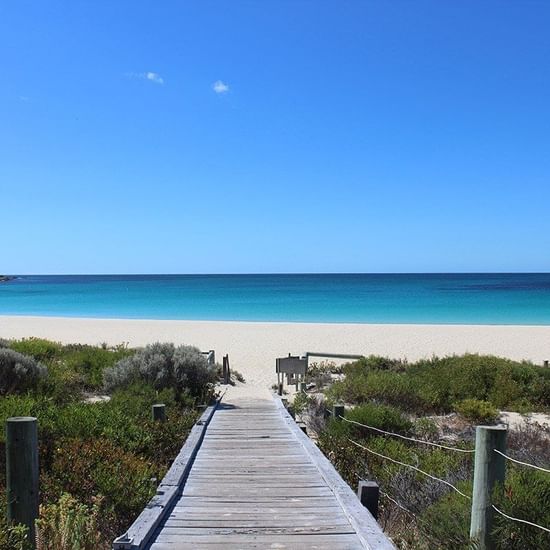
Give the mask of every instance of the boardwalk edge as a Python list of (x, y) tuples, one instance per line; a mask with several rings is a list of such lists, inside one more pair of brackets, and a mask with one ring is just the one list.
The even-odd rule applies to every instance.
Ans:
[(274, 400), (280, 413), (293, 434), (302, 445), (309, 456), (334, 494), (365, 548), (369, 550), (395, 550), (395, 546), (385, 534), (377, 522), (365, 507), (361, 503), (355, 494), (338, 473), (332, 464), (314, 443), (301, 429), (290, 415), (279, 396), (273, 395)]
[(143, 550), (171, 507), (181, 489), (203, 440), (208, 425), (223, 396), (223, 395), (212, 405), (208, 406), (191, 430), (183, 446), (166, 474), (157, 488), (156, 493), (130, 527), (125, 533), (114, 540), (112, 546), (112, 550)]

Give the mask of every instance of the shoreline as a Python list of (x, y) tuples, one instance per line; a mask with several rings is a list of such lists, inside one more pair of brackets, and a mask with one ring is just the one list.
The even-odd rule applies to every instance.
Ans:
[(109, 346), (125, 343), (132, 347), (145, 345), (157, 341), (195, 345), (203, 350), (214, 349), (218, 362), (225, 353), (229, 354), (232, 368), (241, 371), (248, 383), (269, 387), (276, 380), (274, 358), (311, 352), (383, 355), (413, 361), (435, 355), (441, 356), (466, 353), (492, 354), (515, 360), (530, 360), (539, 365), (550, 356), (550, 325), (476, 325), (408, 324), (319, 323), (227, 321), (197, 321), (142, 319), (126, 319), (38, 316), (0, 316), (0, 338), (40, 337), (64, 343), (99, 344), (106, 342)]
[(539, 328), (550, 328), (550, 323), (491, 323), (435, 322), (388, 322), (380, 321), (376, 322), (358, 321), (317, 321), (295, 320), (245, 320), (223, 319), (210, 319), (143, 317), (109, 317), (66, 314), (62, 315), (34, 314), (0, 313), (0, 319), (31, 319), (35, 320), (46, 319), (67, 320), (71, 319), (90, 321), (144, 322), (179, 323), (189, 323), (244, 324), (255, 325), (259, 324), (272, 325), (319, 325), (387, 327), (413, 326), (428, 327), (514, 327)]

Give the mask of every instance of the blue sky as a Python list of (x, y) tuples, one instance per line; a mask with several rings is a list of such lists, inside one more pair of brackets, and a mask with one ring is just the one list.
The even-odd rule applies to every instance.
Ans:
[(463, 271), (550, 271), (550, 1), (385, 0), (373, 1), (111, 1), (3, 0), (0, 6), (0, 135), (1, 273), (394, 272)]

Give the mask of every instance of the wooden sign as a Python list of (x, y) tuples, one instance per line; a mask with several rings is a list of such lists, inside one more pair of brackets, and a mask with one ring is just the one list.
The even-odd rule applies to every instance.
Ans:
[(276, 373), (282, 373), (296, 375), (305, 375), (307, 370), (307, 359), (296, 356), (290, 356), (282, 358), (276, 358)]

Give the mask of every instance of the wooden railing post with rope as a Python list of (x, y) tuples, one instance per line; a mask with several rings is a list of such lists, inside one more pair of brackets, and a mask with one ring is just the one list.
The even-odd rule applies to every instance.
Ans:
[(477, 426), (476, 431), (475, 457), (470, 532), (470, 538), (477, 543), (480, 550), (489, 550), (495, 547), (491, 536), (493, 525), (494, 511), (492, 501), (492, 495), (497, 484), (504, 484), (505, 478), (505, 457), (493, 451), (497, 450), (501, 453), (506, 453), (506, 447), (507, 429), (502, 426)]
[[(510, 516), (495, 506), (491, 499), (494, 490), (498, 483), (505, 483), (505, 461), (510, 461), (517, 464), (550, 474), (550, 469), (518, 460), (506, 454), (506, 442), (507, 428), (503, 426), (478, 426), (476, 433), (476, 449), (468, 449), (450, 446), (406, 436), (355, 421), (340, 415), (340, 420), (389, 436), (416, 443), (459, 453), (475, 453), (473, 493), (471, 496), (465, 493), (447, 480), (433, 475), (413, 465), (385, 455), (366, 446), (348, 437), (348, 441), (354, 445), (373, 455), (417, 472), (429, 478), (444, 484), (461, 496), (472, 502), (471, 511), (471, 528), (470, 537), (480, 550), (489, 550), (495, 547), (492, 539), (493, 521), (495, 513), (511, 521), (530, 526), (550, 534), (550, 528), (525, 519)], [(416, 517), (413, 513), (380, 489), (379, 494), (387, 498), (406, 512)], [(326, 411), (333, 415), (333, 411)]]

